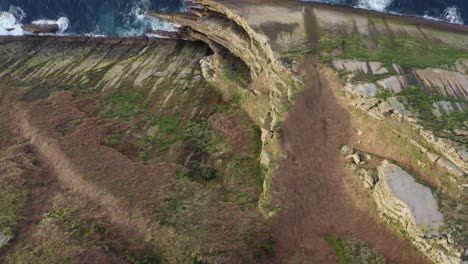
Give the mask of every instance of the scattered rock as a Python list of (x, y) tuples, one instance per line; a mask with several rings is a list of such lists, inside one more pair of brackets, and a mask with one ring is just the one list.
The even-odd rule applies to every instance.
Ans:
[(368, 115), (378, 120), (384, 120), (386, 116), (390, 115), (393, 110), (393, 109), (390, 105), (390, 104), (385, 101), (372, 108), (368, 110)]
[(354, 94), (365, 97), (374, 97), (377, 95), (378, 91), (378, 87), (373, 83), (365, 83), (363, 84), (348, 84), (345, 86), (345, 90)]
[(363, 135), (363, 133), (360, 129), (359, 131), (358, 129), (357, 134), (359, 136)]
[(406, 108), (403, 103), (402, 103), (395, 97), (389, 97), (388, 99), (387, 97), (387, 102), (391, 107), (392, 108), (394, 113), (396, 114), (409, 115), (407, 116), (412, 115), (412, 112), (406, 109)]
[(365, 187), (369, 189), (373, 189), (376, 183), (377, 176), (376, 176), (372, 170), (368, 170), (362, 169), (358, 171), (358, 176), (362, 181)]
[(362, 161), (360, 157), (357, 153), (356, 153), (352, 155), (352, 158), (354, 162), (356, 165), (360, 165), (361, 161)]
[(345, 155), (352, 155), (354, 152), (353, 148), (351, 148), (351, 147), (347, 145), (343, 145), (341, 149), (341, 152)]

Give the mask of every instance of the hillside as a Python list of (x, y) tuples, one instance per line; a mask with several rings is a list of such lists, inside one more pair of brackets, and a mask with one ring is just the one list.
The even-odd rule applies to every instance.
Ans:
[(468, 193), (467, 166), (468, 104), (468, 27), (333, 6), (291, 1), (225, 1), (197, 0), (186, 13), (169, 14), (150, 11), (146, 13), (181, 25), (178, 32), (149, 32), (166, 38), (97, 38), (73, 36), (58, 37), (48, 36), (0, 37), (0, 197), (0, 263), (460, 263), (467, 258)]

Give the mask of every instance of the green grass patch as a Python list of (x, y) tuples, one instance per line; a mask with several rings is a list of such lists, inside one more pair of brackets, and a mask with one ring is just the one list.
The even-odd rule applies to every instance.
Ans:
[(419, 117), (425, 126), (429, 128), (440, 136), (454, 139), (463, 143), (468, 143), (468, 139), (464, 138), (456, 138), (451, 134), (444, 133), (444, 130), (448, 130), (463, 129), (465, 126), (464, 122), (468, 119), (468, 109), (466, 109), (462, 112), (455, 112), (448, 114), (444, 113), (439, 119), (432, 113), (433, 109), (433, 103), (438, 101), (459, 102), (468, 103), (468, 100), (447, 98), (439, 95), (430, 94), (418, 86), (413, 86), (405, 89), (397, 95), (399, 97), (403, 97), (408, 103), (411, 110), (419, 113)]
[(338, 264), (359, 264), (363, 263), (376, 264), (381, 264), (385, 263), (385, 259), (377, 254), (374, 250), (370, 248), (367, 242), (359, 240), (354, 238), (349, 237), (340, 237), (333, 235), (326, 235), (324, 238), (330, 246), (334, 250), (336, 255), (338, 259)]
[(389, 35), (382, 36), (378, 39), (376, 48), (369, 48), (364, 42), (362, 35), (355, 34), (349, 37), (340, 37), (329, 34), (321, 38), (318, 44), (314, 49), (314, 53), (319, 54), (325, 52), (326, 54), (321, 54), (323, 63), (330, 63), (333, 58), (330, 53), (335, 49), (341, 49), (342, 53), (341, 57), (345, 59), (353, 59), (369, 61), (379, 61), (388, 66), (394, 63), (403, 67), (412, 68), (421, 68), (434, 67), (454, 63), (457, 59), (464, 58), (468, 58), (468, 54), (465, 50), (434, 42), (424, 42), (413, 39), (401, 38), (395, 38)]
[(0, 230), (5, 236), (10, 237), (14, 237), (20, 222), (23, 220), (23, 211), (26, 207), (28, 203), (29, 199), (29, 191), (24, 187), (10, 186), (12, 185), (3, 184), (0, 187)]
[(325, 236), (325, 239), (335, 252), (336, 255), (338, 259), (338, 263), (341, 264), (347, 264), (350, 258), (344, 246), (344, 244), (341, 238), (334, 236), (330, 235), (326, 235), (328, 236)]
[(159, 116), (153, 124), (153, 125), (157, 125), (159, 129), (159, 132), (163, 133), (170, 134), (174, 133), (180, 130), (181, 120), (178, 116)]
[(130, 91), (120, 91), (114, 92), (107, 96), (100, 105), (104, 108), (98, 115), (98, 117), (103, 118), (120, 118), (127, 121), (131, 120), (135, 117), (143, 114), (148, 106), (142, 102), (145, 97), (145, 91), (141, 89), (134, 89)]

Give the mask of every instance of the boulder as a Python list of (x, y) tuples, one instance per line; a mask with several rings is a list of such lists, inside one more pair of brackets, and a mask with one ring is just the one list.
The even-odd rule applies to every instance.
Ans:
[(361, 161), (361, 160), (360, 156), (356, 153), (351, 156), (352, 158), (352, 159), (356, 165), (360, 165)]
[(27, 24), (22, 26), (23, 30), (30, 32), (34, 34), (48, 34), (46, 33), (54, 34), (58, 32), (59, 30), (60, 29), (58, 24)]
[(345, 156), (352, 155), (354, 152), (353, 148), (351, 148), (351, 147), (347, 145), (343, 145), (341, 149), (341, 151)]

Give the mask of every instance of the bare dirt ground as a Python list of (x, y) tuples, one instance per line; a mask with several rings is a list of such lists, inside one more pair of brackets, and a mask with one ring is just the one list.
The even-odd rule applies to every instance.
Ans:
[(346, 179), (350, 173), (344, 166), (345, 163), (339, 149), (342, 144), (347, 144), (352, 138), (353, 127), (350, 114), (337, 98), (336, 92), (340, 84), (335, 75), (329, 71), (319, 70), (311, 59), (305, 59), (302, 63), (301, 70), (306, 79), (306, 89), (289, 113), (285, 123), (282, 141), (287, 157), (281, 164), (274, 177), (275, 199), (282, 209), (272, 222), (273, 237), (276, 242), (277, 263), (333, 263), (337, 261), (334, 253), (323, 238), (327, 234), (341, 234), (350, 233), (358, 238), (366, 241), (388, 260), (395, 263), (426, 263), (427, 261), (411, 246), (410, 242), (404, 240), (387, 227), (379, 223), (376, 217), (368, 213), (370, 209), (365, 203), (355, 204)]

